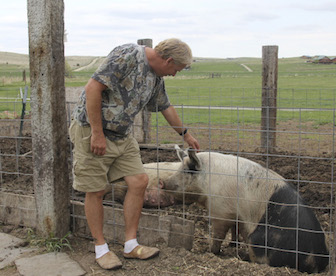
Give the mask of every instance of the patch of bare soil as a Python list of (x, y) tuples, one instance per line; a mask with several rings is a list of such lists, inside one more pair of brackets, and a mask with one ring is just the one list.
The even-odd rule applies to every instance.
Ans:
[[(248, 131), (237, 139), (237, 132), (231, 132), (223, 128), (212, 132), (210, 138), (208, 131), (192, 130), (201, 143), (203, 149), (209, 149), (226, 153), (239, 154), (277, 172), (294, 185), (309, 205), (313, 206), (322, 227), (327, 233), (328, 243), (331, 243), (330, 233), (332, 217), (330, 218), (331, 208), (334, 203), (332, 186), (335, 178), (335, 154), (332, 146), (334, 142), (314, 134), (310, 139), (296, 136), (297, 127), (288, 122), (280, 125), (279, 129), (286, 129), (292, 136), (279, 135), (277, 142), (278, 147), (273, 154), (265, 154), (261, 152), (259, 143), (254, 134), (248, 135)], [(229, 236), (223, 245), (220, 255), (210, 254), (209, 245), (209, 239), (211, 232), (206, 212), (195, 204), (187, 206), (176, 205), (165, 209), (168, 214), (182, 215), (186, 218), (194, 221), (196, 226), (195, 233), (194, 248), (190, 251), (180, 248), (169, 248), (162, 244), (157, 244), (161, 251), (158, 257), (148, 261), (126, 260), (122, 257), (122, 245), (116, 244), (110, 244), (111, 249), (119, 256), (123, 263), (123, 268), (113, 272), (113, 275), (306, 275), (295, 270), (282, 267), (276, 268), (249, 262), (247, 249), (245, 245), (229, 247)], [(1, 190), (33, 195), (31, 140), (29, 136), (21, 140), (19, 150), (17, 139), (9, 138), (0, 138), (1, 161), (1, 175)], [(89, 275), (111, 275), (111, 272), (101, 270), (94, 262), (94, 254), (88, 252), (89, 240), (73, 236), (70, 240), (74, 251), (68, 253), (82, 265)], [(143, 163), (169, 161), (178, 161), (174, 150), (160, 149), (141, 149)], [(158, 136), (159, 141), (181, 142), (172, 131), (161, 131)], [(321, 126), (319, 133), (330, 133), (331, 126)], [(18, 235), (23, 235), (24, 230), (17, 228), (8, 232)], [(326, 272), (314, 275), (328, 275)], [(17, 157), (18, 150), (23, 156)]]
[[(145, 261), (124, 259), (122, 255), (123, 246), (119, 244), (109, 244), (110, 248), (119, 258), (123, 265), (121, 269), (110, 271), (101, 269), (95, 262), (95, 257), (93, 252), (89, 252), (90, 246), (90, 240), (73, 236), (68, 238), (73, 250), (65, 249), (63, 251), (70, 255), (72, 259), (79, 263), (87, 273), (87, 275), (114, 275), (118, 276), (127, 275), (149, 275), (153, 276), (160, 275), (193, 275), (197, 276), (202, 275), (221, 275), (225, 276), (240, 275), (264, 276), (275, 275), (291, 275), (300, 276), (309, 274), (297, 272), (297, 270), (284, 267), (271, 267), (267, 265), (248, 262), (237, 256), (237, 250), (241, 251), (244, 249), (231, 247), (226, 242), (223, 252), (219, 255), (215, 255), (205, 250), (194, 249), (190, 251), (180, 248), (169, 248), (162, 244), (157, 245), (160, 249), (159, 256)], [(27, 238), (27, 229), (18, 227), (4, 226), (0, 226), (0, 231), (8, 233), (23, 239)], [(14, 265), (12, 265), (0, 270), (0, 275), (5, 276), (20, 276)], [(310, 274), (313, 275), (327, 276), (328, 272), (317, 274)], [(39, 254), (45, 253), (39, 250)]]

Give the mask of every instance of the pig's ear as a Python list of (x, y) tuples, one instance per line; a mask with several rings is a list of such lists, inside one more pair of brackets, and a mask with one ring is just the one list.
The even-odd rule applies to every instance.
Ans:
[(181, 161), (183, 161), (183, 157), (184, 159), (187, 155), (186, 152), (181, 149), (178, 145), (175, 145), (175, 149), (178, 157), (180, 160)]
[(198, 158), (196, 154), (196, 150), (192, 149), (190, 149), (189, 148), (188, 153), (190, 159), (190, 163), (188, 165), (190, 170), (200, 171), (202, 168), (200, 159)]

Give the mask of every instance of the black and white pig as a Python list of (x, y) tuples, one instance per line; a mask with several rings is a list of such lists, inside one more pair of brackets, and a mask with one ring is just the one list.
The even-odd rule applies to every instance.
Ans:
[[(249, 255), (252, 262), (265, 263), (271, 266), (286, 266), (297, 269), (302, 272), (314, 273), (323, 271), (328, 264), (329, 258), (324, 234), (316, 217), (291, 184), (287, 183), (283, 177), (273, 171), (245, 158), (212, 152), (195, 153), (193, 150), (189, 150), (187, 156), (183, 156), (182, 164), (178, 172), (177, 172), (164, 181), (164, 188), (171, 191), (176, 199), (183, 197), (187, 200), (197, 202), (208, 210), (212, 219), (213, 233), (211, 251), (215, 253), (219, 253), (222, 241), (225, 237), (229, 228), (233, 227), (238, 220), (239, 233), (249, 246)], [(181, 149), (180, 155), (187, 155)]]

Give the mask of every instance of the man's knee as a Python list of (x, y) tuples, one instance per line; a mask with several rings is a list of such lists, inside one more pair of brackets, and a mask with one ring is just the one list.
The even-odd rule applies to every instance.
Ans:
[(147, 187), (149, 180), (148, 175), (146, 174), (140, 174), (138, 175), (137, 175), (125, 177), (125, 180), (129, 188), (136, 188), (144, 191)]
[(146, 189), (149, 181), (148, 175), (146, 174), (142, 174), (138, 176), (138, 184), (139, 188), (144, 189)]
[(146, 174), (142, 174), (141, 176), (143, 181), (146, 186), (148, 185), (149, 179), (148, 175)]

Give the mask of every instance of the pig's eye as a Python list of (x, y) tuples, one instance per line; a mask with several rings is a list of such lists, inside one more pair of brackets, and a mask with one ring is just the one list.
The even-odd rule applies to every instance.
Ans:
[(194, 174), (198, 173), (198, 171), (197, 170), (193, 170), (189, 168), (189, 169), (184, 170), (184, 173), (193, 175)]
[(195, 173), (199, 172), (196, 168), (196, 164), (192, 162), (190, 162), (187, 164), (188, 166), (186, 170), (186, 173)]

